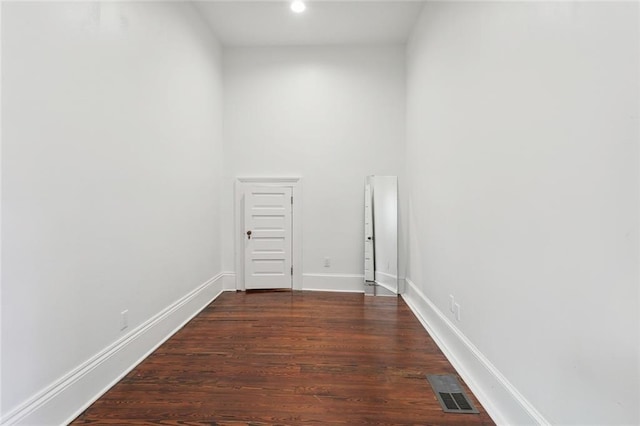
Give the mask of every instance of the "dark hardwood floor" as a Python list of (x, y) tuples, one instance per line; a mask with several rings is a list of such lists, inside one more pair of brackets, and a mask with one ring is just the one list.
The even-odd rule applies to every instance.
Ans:
[(451, 414), (443, 413), (426, 379), (425, 374), (456, 374), (453, 368), (401, 298), (369, 297), (360, 294), (309, 292), (224, 293), (76, 419), (72, 424), (180, 424), (184, 425), (241, 424), (350, 424), (488, 425), (494, 423), (464, 385), (481, 414)]

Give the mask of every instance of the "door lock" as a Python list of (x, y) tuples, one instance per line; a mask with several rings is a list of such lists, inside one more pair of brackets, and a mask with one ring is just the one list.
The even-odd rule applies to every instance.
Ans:
[(249, 229), (246, 233), (248, 237), (248, 239), (251, 239), (252, 231), (250, 230)]

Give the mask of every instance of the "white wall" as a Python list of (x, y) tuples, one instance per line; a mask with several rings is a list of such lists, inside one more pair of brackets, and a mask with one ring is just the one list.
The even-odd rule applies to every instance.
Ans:
[[(234, 178), (238, 176), (301, 176), (303, 180), (303, 273), (308, 274), (363, 275), (363, 196), (365, 176), (373, 174), (398, 175), (403, 161), (404, 115), (404, 47), (328, 46), (324, 47), (228, 48), (224, 52), (225, 116), (224, 139), (225, 149), (225, 202), (223, 246), (225, 271), (233, 268), (232, 208)], [(363, 291), (362, 279), (356, 277), (348, 282), (356, 282)], [(331, 267), (324, 267), (324, 257), (331, 258)]]
[(407, 164), (409, 177), (410, 256), (407, 276), (433, 304), (453, 320), (447, 307), (449, 293), (461, 304), (461, 321), (454, 324), (546, 419), (554, 424), (638, 424), (639, 381), (638, 222), (639, 59), (638, 4), (603, 2), (538, 3), (534, 2), (431, 2), (426, 5), (408, 48)]
[[(221, 143), (221, 86), (220, 47), (189, 3), (2, 3), (2, 413), (8, 412), (169, 305), (220, 272), (219, 202)], [(129, 311), (129, 329), (120, 331), (120, 311)]]

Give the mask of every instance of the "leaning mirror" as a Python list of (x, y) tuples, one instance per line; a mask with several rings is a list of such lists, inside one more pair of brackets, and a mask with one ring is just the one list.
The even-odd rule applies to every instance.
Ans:
[(365, 201), (364, 262), (365, 295), (398, 295), (398, 236), (397, 209), (398, 205), (397, 188), (397, 176), (367, 176), (365, 183)]

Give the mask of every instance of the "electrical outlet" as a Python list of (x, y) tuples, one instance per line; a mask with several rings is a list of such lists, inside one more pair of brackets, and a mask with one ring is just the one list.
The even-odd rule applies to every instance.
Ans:
[(454, 310), (455, 300), (453, 295), (449, 295), (450, 300), (449, 303), (449, 308), (452, 313), (454, 312)]
[(331, 266), (331, 261), (329, 257), (325, 257), (324, 260), (324, 267), (328, 268), (329, 267)]
[(121, 312), (121, 326), (120, 331), (125, 330), (128, 326), (128, 310), (125, 310)]
[(457, 303), (454, 304), (454, 309), (455, 317), (457, 321), (460, 321), (461, 317), (460, 316), (460, 305)]

